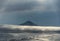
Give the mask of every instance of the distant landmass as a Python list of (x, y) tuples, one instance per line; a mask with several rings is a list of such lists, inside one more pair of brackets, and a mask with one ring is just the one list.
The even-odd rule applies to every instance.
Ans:
[(38, 25), (30, 21), (26, 21), (25, 23), (19, 24), (21, 25), (32, 26), (38, 26)]

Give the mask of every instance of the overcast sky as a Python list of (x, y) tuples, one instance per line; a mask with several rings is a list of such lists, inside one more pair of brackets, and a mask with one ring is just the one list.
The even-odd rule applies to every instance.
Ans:
[(48, 25), (53, 26), (51, 25), (55, 26), (60, 25), (59, 20), (60, 20), (59, 17), (58, 9), (59, 9), (57, 4), (57, 0), (0, 0), (0, 24), (19, 24), (23, 23), (28, 20), (32, 21), (33, 22), (38, 25), (43, 25), (44, 26)]

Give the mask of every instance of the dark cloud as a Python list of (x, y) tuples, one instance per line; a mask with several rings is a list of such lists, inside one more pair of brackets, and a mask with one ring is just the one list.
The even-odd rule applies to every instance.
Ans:
[(9, 4), (9, 2), (5, 9), (5, 11), (9, 12), (10, 11), (20, 11), (31, 10), (39, 4), (35, 1), (27, 2), (22, 1), (24, 2), (17, 3), (13, 4), (15, 3)]
[[(56, 8), (57, 10), (56, 5), (55, 2), (53, 5), (53, 2), (51, 3), (48, 2), (48, 5), (43, 5), (41, 6), (41, 4), (36, 0), (31, 1), (33, 0), (24, 0), (26, 1), (22, 0), (0, 0), (0, 24), (19, 24), (23, 23), (28, 20), (30, 20), (34, 22), (35, 24), (42, 25), (60, 25), (59, 23), (58, 12), (57, 14), (56, 10), (57, 12)], [(40, 5), (41, 7), (40, 9)], [(2, 13), (1, 11), (2, 9)], [(54, 11), (55, 9), (56, 11)], [(45, 7), (46, 7), (46, 8), (45, 9)], [(42, 11), (42, 9), (43, 9), (43, 10)], [(59, 11), (59, 10), (58, 9), (58, 11)], [(47, 11), (47, 12), (46, 13), (46, 11)], [(60, 17), (60, 14), (59, 15)]]
[(0, 0), (0, 10), (2, 8), (4, 1), (5, 0)]

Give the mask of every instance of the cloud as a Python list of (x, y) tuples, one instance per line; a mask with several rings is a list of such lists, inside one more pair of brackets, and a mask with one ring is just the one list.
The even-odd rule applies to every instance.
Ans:
[(4, 0), (0, 0), (0, 10), (4, 4)]
[[(44, 4), (42, 4), (36, 0), (0, 0), (0, 24), (20, 24), (28, 20), (30, 20), (39, 25), (58, 25), (59, 24), (59, 18), (58, 18), (59, 17), (57, 13), (57, 10), (56, 10), (57, 9), (56, 4), (54, 0), (52, 3), (51, 2), (48, 2), (49, 3), (45, 2)], [(55, 10), (55, 11), (54, 10)], [(52, 12), (53, 12), (53, 13)], [(31, 17), (32, 16), (32, 17)], [(31, 18), (30, 17), (31, 17)]]
[[(16, 0), (14, 1), (9, 1), (9, 2), (6, 6), (4, 11), (10, 12), (13, 11), (20, 11), (31, 10), (39, 4), (35, 1), (25, 1), (25, 2), (20, 0), (19, 2)], [(18, 2), (15, 2), (16, 1)]]
[[(55, 10), (55, 8), (56, 6), (54, 5), (55, 3), (54, 3), (55, 1), (53, 2), (53, 1), (51, 1), (47, 4), (47, 2), (44, 2), (43, 4), (40, 1), (38, 2), (38, 0), (4, 0), (3, 1), (1, 0), (1, 5), (4, 5), (2, 6), (1, 10), (5, 11), (5, 12), (13, 12), (13, 11), (26, 11), (27, 10), (28, 11), (29, 10), (29, 11), (36, 10), (37, 11), (37, 10), (40, 10), (40, 11), (46, 11), (46, 10)], [(51, 5), (49, 6), (49, 5)], [(50, 7), (50, 8), (49, 8)]]
[[(4, 33), (22, 33), (20, 32), (24, 33), (22, 32), (33, 33), (44, 33), (42, 32), (49, 33), (47, 32), (55, 33), (53, 32), (58, 33), (60, 33), (60, 28), (59, 27), (49, 26), (24, 26), (12, 25), (0, 25), (0, 34), (1, 32)], [(32, 28), (31, 29), (31, 27), (32, 27)]]

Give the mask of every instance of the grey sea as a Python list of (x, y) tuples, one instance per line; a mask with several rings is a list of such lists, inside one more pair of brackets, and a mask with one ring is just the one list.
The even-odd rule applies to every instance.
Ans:
[(56, 33), (50, 33), (52, 34), (46, 33), (0, 33), (0, 41), (60, 41), (60, 34)]

